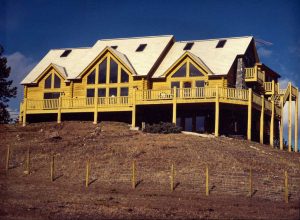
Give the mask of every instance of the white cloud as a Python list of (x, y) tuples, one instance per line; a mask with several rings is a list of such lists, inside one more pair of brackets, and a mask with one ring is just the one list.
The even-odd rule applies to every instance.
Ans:
[(271, 56), (272, 52), (272, 51), (263, 47), (261, 47), (258, 49), (258, 53), (260, 57), (265, 57), (266, 58)]

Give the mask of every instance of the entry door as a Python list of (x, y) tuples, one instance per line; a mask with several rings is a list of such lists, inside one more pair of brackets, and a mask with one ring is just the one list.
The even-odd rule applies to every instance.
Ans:
[(186, 97), (191, 97), (191, 96), (192, 92), (191, 94), (192, 83), (190, 82), (183, 82), (183, 96)]

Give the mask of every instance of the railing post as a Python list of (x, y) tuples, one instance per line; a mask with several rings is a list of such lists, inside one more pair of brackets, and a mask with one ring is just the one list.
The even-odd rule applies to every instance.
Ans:
[(272, 81), (272, 93), (274, 96), (275, 92), (275, 83), (273, 79)]
[(176, 104), (177, 100), (177, 88), (175, 87), (173, 87), (173, 106), (172, 119), (172, 123), (176, 125), (177, 109), (177, 102)]
[(265, 102), (264, 95), (261, 95), (261, 101), (262, 99), (261, 108), (260, 123), (260, 143), (263, 144), (264, 142), (264, 114)]
[(26, 126), (26, 118), (27, 104), (27, 98), (24, 98), (23, 109), (23, 124), (22, 122), (23, 127)]
[(247, 138), (250, 142), (251, 140), (251, 131), (252, 127), (251, 129), (252, 119), (252, 88), (249, 88), (248, 101), (248, 115), (247, 130)]
[(136, 126), (136, 90), (134, 87), (133, 92), (133, 96), (132, 111), (132, 128), (135, 128)]
[(94, 104), (94, 119), (93, 124), (97, 124), (98, 118), (98, 88), (95, 88)]
[(57, 119), (57, 123), (61, 123), (61, 110), (62, 100), (61, 95), (58, 100), (58, 110)]
[(283, 97), (284, 96), (280, 96), (280, 102), (281, 110), (280, 125), (280, 133), (279, 131), (280, 135), (279, 133), (280, 137), (280, 150), (283, 150), (283, 132), (284, 126), (283, 122), (284, 122), (283, 118), (284, 112)]
[(294, 145), (295, 143), (294, 151), (297, 152), (298, 152), (298, 113), (299, 103), (298, 101), (299, 91), (297, 87), (296, 92), (295, 108), (295, 131), (294, 129), (295, 133), (295, 140)]
[(292, 138), (292, 96), (291, 87), (291, 83), (289, 82), (289, 95), (288, 112), (288, 151), (291, 152), (291, 148), (292, 142), (291, 144)]
[(22, 112), (23, 104), (21, 100), (20, 104), (19, 115), (19, 122), (18, 120), (19, 124), (22, 124)]
[(218, 137), (219, 135), (219, 89), (217, 85), (216, 87), (216, 94), (215, 109), (215, 136)]
[(275, 108), (275, 96), (273, 92), (273, 95), (271, 97), (271, 115), (270, 130), (270, 146), (274, 147), (274, 124)]

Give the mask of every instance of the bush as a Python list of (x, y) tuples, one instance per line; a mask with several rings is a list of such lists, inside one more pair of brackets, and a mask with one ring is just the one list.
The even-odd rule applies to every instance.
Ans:
[(175, 133), (180, 133), (182, 130), (182, 128), (175, 125), (175, 124), (167, 122), (161, 122), (157, 124), (151, 124), (153, 125), (147, 124), (146, 125), (144, 131), (144, 132), (149, 133), (160, 133), (164, 134)]

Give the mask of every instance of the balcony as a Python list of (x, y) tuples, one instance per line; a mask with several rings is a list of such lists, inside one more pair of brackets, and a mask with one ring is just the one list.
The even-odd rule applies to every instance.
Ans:
[(245, 81), (248, 82), (257, 82), (261, 84), (263, 84), (265, 80), (265, 76), (264, 72), (260, 70), (260, 69), (256, 64), (255, 67), (249, 68), (245, 68)]

